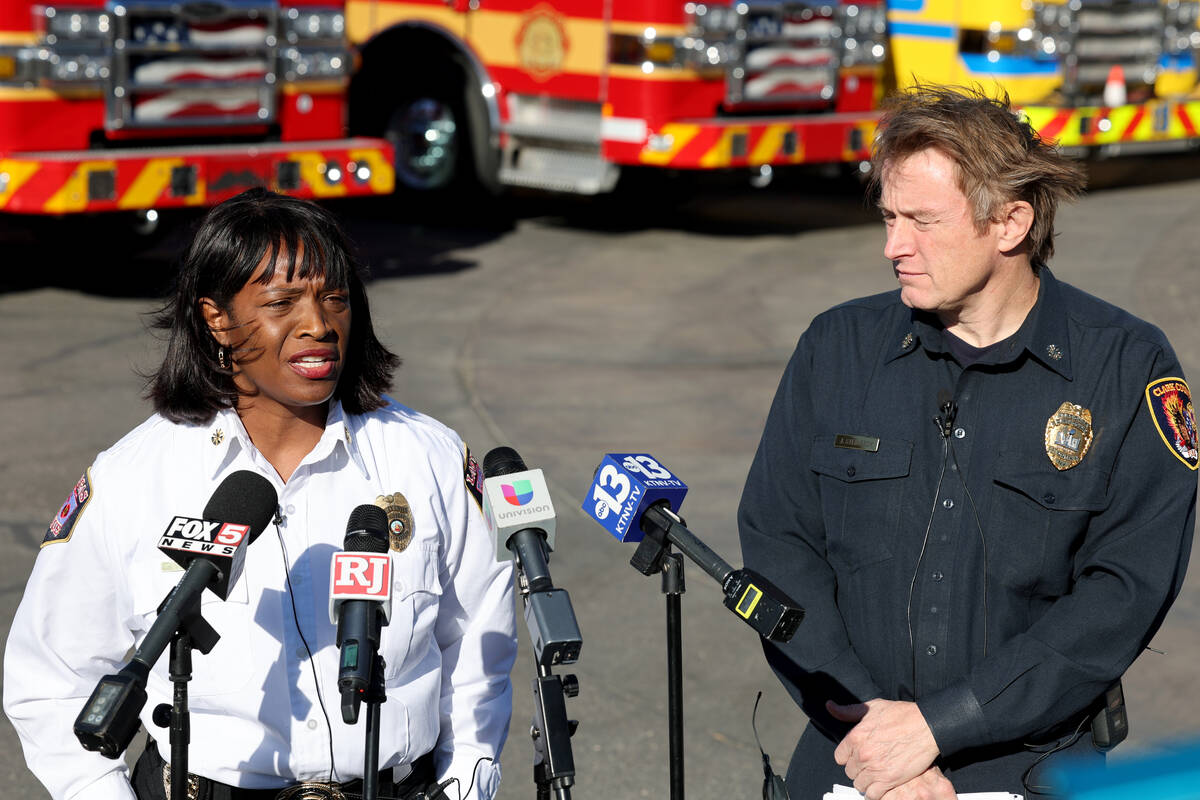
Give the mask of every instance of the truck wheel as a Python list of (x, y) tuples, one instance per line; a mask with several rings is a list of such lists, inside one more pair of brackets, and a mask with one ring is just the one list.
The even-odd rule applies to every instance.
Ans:
[(387, 122), (386, 137), (394, 147), (396, 175), (398, 184), (406, 188), (419, 191), (437, 191), (465, 181), (469, 175), (467, 162), (469, 146), (464, 117), (456, 104), (447, 101), (443, 93), (424, 94), (401, 100)]

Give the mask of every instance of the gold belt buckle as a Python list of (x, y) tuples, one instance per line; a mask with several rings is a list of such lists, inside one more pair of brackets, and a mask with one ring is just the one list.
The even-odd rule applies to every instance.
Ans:
[(348, 800), (338, 784), (323, 782), (304, 782), (281, 790), (276, 796), (276, 800)]
[[(197, 800), (199, 793), (199, 777), (189, 773), (187, 783), (187, 790), (186, 794), (187, 800)], [(167, 800), (171, 800), (171, 771), (169, 762), (164, 762), (162, 770), (162, 774), (165, 796)]]

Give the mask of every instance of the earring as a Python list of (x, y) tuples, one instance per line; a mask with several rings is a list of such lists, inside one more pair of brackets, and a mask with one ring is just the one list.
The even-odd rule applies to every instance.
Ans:
[(227, 369), (228, 367), (226, 363), (226, 348), (223, 346), (219, 346), (218, 351), (218, 359), (219, 365), (221, 369)]

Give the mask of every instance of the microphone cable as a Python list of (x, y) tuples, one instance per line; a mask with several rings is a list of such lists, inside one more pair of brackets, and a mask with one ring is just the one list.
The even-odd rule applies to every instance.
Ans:
[[(325, 720), (328, 740), (330, 765), (328, 782), (333, 783), (336, 776), (334, 746), (332, 734), (332, 727), (320, 687), (317, 668), (312, 650), (304, 635), (299, 621), (294, 592), (290, 579), (290, 560), (278, 521), (274, 526), (281, 549), (286, 583), (294, 622), (299, 636), (307, 654), (314, 681), (318, 702)], [(280, 517), (280, 523), (284, 518)]]

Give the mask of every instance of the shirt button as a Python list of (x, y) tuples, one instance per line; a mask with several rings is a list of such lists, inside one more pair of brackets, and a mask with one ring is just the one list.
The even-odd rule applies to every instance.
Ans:
[(298, 647), (295, 652), (296, 657), (299, 659), (305, 659), (307, 656), (307, 651), (302, 647)]
[(288, 514), (291, 514), (295, 512), (295, 506), (291, 504), (289, 504), (285, 509)]
[(853, 477), (856, 473), (855, 467), (851, 466), (846, 469), (846, 475), (849, 477)]
[(952, 509), (954, 506), (954, 501), (951, 499), (944, 499), (943, 504), (944, 508), (948, 509)]
[(934, 656), (937, 654), (938, 650), (937, 646), (930, 644), (926, 649), (926, 653), (930, 656)]
[(935, 571), (930, 575), (934, 582), (939, 582), (943, 579), (944, 575), (941, 571)]
[(938, 607), (936, 606), (931, 606), (930, 611), (931, 614), (935, 614), (938, 613)]
[(1053, 505), (1056, 501), (1056, 497), (1053, 493), (1048, 493), (1043, 496), (1043, 501), (1047, 504)]
[(317, 721), (314, 719), (310, 719), (307, 723), (307, 727), (311, 730), (315, 730), (318, 725)]
[(955, 429), (954, 434), (955, 438), (961, 439), (965, 438), (966, 432), (964, 428), (960, 427)]

